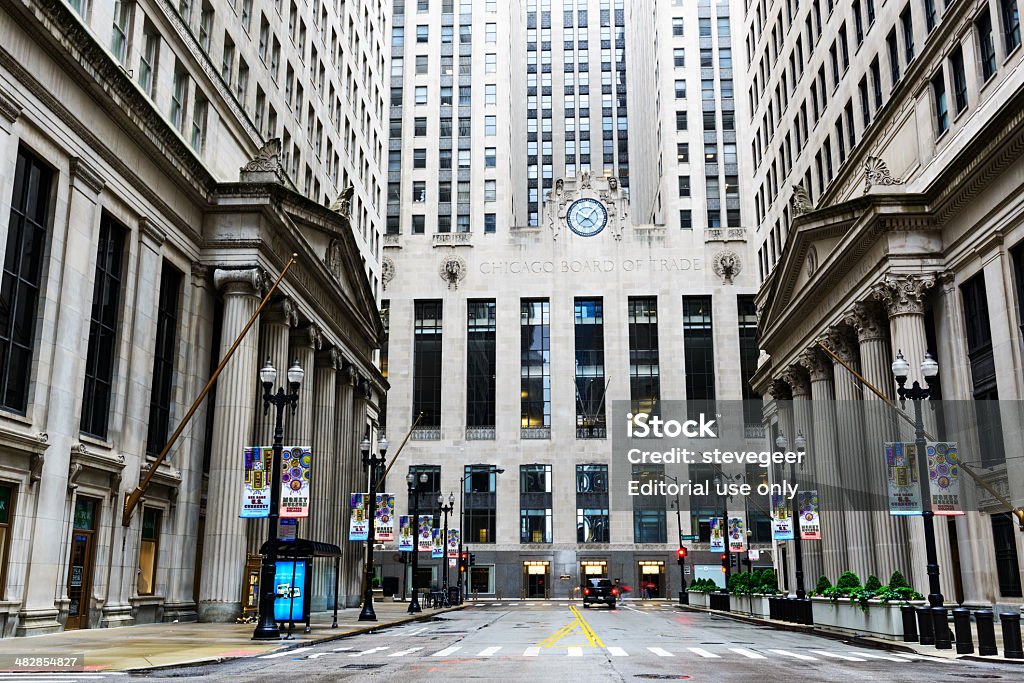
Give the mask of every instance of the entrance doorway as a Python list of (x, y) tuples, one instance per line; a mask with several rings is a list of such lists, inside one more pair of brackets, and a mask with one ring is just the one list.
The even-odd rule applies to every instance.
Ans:
[(68, 617), (65, 626), (66, 631), (89, 627), (89, 613), (94, 556), (96, 514), (99, 501), (90, 498), (80, 497), (76, 501), (69, 557), (67, 590), (69, 599)]
[(664, 561), (641, 561), (638, 563), (639, 573), (638, 588), (640, 592), (640, 596), (647, 599), (664, 597)]
[(549, 562), (545, 561), (526, 561), (523, 565), (523, 574), (524, 582), (523, 587), (524, 597), (529, 598), (547, 598), (550, 596), (549, 575)]

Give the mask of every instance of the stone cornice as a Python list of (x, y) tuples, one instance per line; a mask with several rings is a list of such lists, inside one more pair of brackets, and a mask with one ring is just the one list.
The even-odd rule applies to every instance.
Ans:
[(12, 124), (20, 117), (22, 110), (22, 106), (9, 94), (0, 88), (0, 116), (10, 124)]
[(70, 161), (70, 173), (71, 177), (82, 182), (82, 184), (96, 195), (103, 191), (106, 184), (105, 181), (98, 171), (87, 161), (79, 157), (72, 157)]
[(167, 237), (166, 233), (147, 218), (143, 217), (139, 219), (139, 227), (143, 235), (156, 245), (159, 248), (166, 241)]

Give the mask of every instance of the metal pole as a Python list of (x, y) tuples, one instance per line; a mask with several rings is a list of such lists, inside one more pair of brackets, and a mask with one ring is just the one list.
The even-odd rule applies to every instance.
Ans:
[(934, 527), (934, 513), (932, 509), (930, 495), (927, 487), (930, 481), (929, 469), (927, 462), (926, 447), (922, 410), (922, 399), (927, 397), (927, 391), (920, 388), (919, 384), (915, 380), (912, 391), (912, 396), (915, 412), (915, 438), (921, 491), (922, 511), (922, 517), (924, 524), (928, 578), (930, 591), (928, 596), (929, 606), (934, 607), (940, 607), (943, 603), (943, 597), (941, 593), (937, 552)]
[[(802, 557), (801, 538), (799, 527), (799, 515), (800, 515), (798, 498), (794, 494), (793, 499), (793, 533), (796, 587), (796, 598), (803, 601), (806, 597)], [(795, 463), (791, 463), (791, 478), (793, 482), (793, 486), (796, 486), (797, 479)]]
[(444, 593), (444, 603), (448, 602), (448, 578), (449, 580), (447, 551), (448, 543), (448, 517), (451, 507), (445, 507), (442, 503), (442, 509), (444, 513), (444, 525), (443, 554), (442, 558), (443, 568), (443, 576), (442, 589)]
[(421, 613), (422, 609), (419, 603), (417, 585), (419, 528), (418, 513), (418, 495), (415, 479), (409, 483), (408, 490), (412, 508), (412, 525), (415, 530), (412, 554), (411, 582), (411, 601), (408, 609), (408, 613)]
[(369, 450), (363, 453), (363, 463), (369, 466), (368, 482), (369, 486), (368, 534), (367, 541), (363, 607), (357, 620), (362, 621), (377, 621), (373, 605), (373, 593), (372, 580), (374, 575), (373, 562), (373, 550), (375, 533), (376, 499), (376, 482), (374, 478), (375, 471), (379, 463), (383, 462), (383, 457), (372, 455)]
[(271, 487), (270, 506), (268, 518), (268, 529), (267, 552), (261, 565), (259, 619), (253, 634), (252, 640), (274, 640), (280, 638), (280, 632), (274, 616), (274, 604), (277, 594), (275, 583), (277, 552), (278, 525), (281, 477), (281, 461), (283, 445), (283, 414), (286, 404), (284, 390), (279, 388), (278, 393), (270, 397), (265, 396), (264, 400), (269, 401), (275, 407), (276, 413), (274, 434), (272, 466), (269, 474)]
[(466, 477), (464, 475), (460, 481), (460, 526), (458, 550), (458, 558), (457, 560), (459, 568), (458, 583), (460, 605), (464, 600), (465, 595), (464, 590), (468, 581), (468, 576), (464, 584), (462, 557), (464, 537), (467, 531), (465, 523), (464, 493)]

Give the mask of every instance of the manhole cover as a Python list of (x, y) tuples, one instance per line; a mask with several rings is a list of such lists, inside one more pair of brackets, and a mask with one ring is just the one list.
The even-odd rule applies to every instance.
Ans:
[(380, 668), (384, 667), (386, 665), (380, 663), (372, 664), (351, 664), (342, 666), (341, 668), (345, 669), (364, 670), (368, 670)]
[(634, 676), (636, 678), (650, 680), (688, 680), (691, 678), (687, 675), (673, 674), (639, 674)]

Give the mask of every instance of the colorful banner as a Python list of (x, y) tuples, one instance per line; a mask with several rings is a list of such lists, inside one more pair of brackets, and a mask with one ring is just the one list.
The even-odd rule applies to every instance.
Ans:
[(448, 529), (447, 552), (447, 556), (449, 559), (453, 558), (458, 559), (458, 552), (460, 537), (460, 531), (457, 529)]
[(418, 522), (418, 552), (431, 552), (433, 547), (432, 535), (433, 517), (429, 515), (420, 515)]
[(366, 541), (368, 537), (369, 529), (366, 506), (366, 494), (362, 493), (350, 493), (350, 518), (349, 541)]
[(713, 517), (709, 519), (710, 529), (710, 540), (709, 551), (713, 553), (725, 552), (725, 542), (722, 525), (722, 518), (717, 517)]
[(411, 517), (407, 515), (399, 516), (399, 529), (398, 550), (401, 552), (411, 552), (415, 549), (413, 530), (411, 521)]
[(743, 518), (739, 517), (728, 517), (728, 532), (729, 552), (741, 553), (745, 551), (745, 545), (744, 522)]
[(820, 511), (818, 493), (816, 490), (807, 490), (798, 492), (798, 499), (800, 516), (799, 523), (801, 540), (821, 540), (821, 533), (819, 513)]
[(242, 506), (239, 516), (243, 518), (255, 518), (268, 517), (270, 509), (270, 484), (267, 474), (272, 466), (272, 448), (256, 446), (244, 448), (244, 482)]
[(309, 447), (292, 446), (284, 448), (282, 452), (281, 471), (281, 478), (280, 517), (285, 518), (304, 518), (309, 516), (311, 452)]
[(943, 516), (965, 515), (961, 503), (957, 442), (927, 442), (927, 454), (929, 471), (931, 506), (934, 515)]
[(443, 529), (434, 528), (432, 531), (432, 536), (431, 559), (439, 559), (444, 557)]
[(394, 541), (394, 526), (395, 494), (379, 493), (375, 495), (377, 507), (375, 517), (375, 541), (381, 543), (389, 543)]
[(886, 463), (886, 474), (888, 482), (888, 492), (889, 514), (896, 516), (921, 514), (923, 509), (916, 456), (916, 447), (915, 443), (888, 442), (884, 444)]
[(778, 541), (787, 541), (794, 540), (792, 512), (792, 505), (790, 500), (781, 494), (771, 494), (771, 511), (772, 533), (773, 540)]

